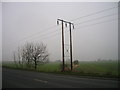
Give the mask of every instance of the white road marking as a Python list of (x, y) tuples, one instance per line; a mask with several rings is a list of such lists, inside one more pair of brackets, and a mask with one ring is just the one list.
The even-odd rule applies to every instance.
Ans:
[(39, 79), (35, 79), (33, 80), (38, 81), (43, 83), (47, 83), (47, 81), (44, 81)]

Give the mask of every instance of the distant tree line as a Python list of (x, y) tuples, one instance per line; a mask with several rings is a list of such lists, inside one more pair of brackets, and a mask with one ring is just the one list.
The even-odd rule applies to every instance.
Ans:
[(14, 52), (14, 56), (13, 54), (14, 58), (14, 62), (18, 68), (18, 66), (24, 67), (25, 66), (29, 68), (34, 67), (36, 69), (38, 64), (43, 64), (49, 62), (49, 54), (47, 50), (47, 46), (42, 43), (34, 43), (36, 44), (32, 43), (28, 43), (24, 45), (25, 46), (20, 47), (19, 46), (17, 52)]

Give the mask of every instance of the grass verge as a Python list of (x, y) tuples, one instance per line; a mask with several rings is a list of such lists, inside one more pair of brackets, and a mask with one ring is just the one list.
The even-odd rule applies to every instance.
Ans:
[(61, 72), (60, 63), (50, 63), (39, 65), (38, 66), (36, 71), (34, 68), (31, 68), (30, 70), (30, 68), (17, 66), (13, 63), (6, 63), (2, 64), (2, 67), (10, 68), (13, 69), (26, 70), (38, 72), (50, 73), (59, 74), (69, 75), (82, 76), (96, 77), (111, 78), (119, 78), (120, 76), (118, 74), (118, 62), (116, 61), (98, 61), (100, 62), (96, 61), (89, 61), (85, 62), (79, 62), (79, 66), (72, 71), (69, 71)]

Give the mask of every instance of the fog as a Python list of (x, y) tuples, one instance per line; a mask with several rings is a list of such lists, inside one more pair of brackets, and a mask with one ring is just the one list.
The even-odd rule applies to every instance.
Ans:
[(1, 35), (0, 40), (0, 61), (2, 61), (2, 3), (0, 3), (0, 37)]
[[(2, 60), (5, 61), (13, 60), (12, 55), (13, 57), (13, 51), (17, 50), (17, 47), (23, 45), (27, 42), (42, 42), (47, 45), (47, 48), (50, 55), (50, 60), (53, 61), (57, 60), (61, 60), (61, 25), (57, 25), (56, 21), (57, 21), (58, 18), (74, 23), (75, 27), (76, 28), (72, 30), (73, 50), (73, 59), (75, 60), (79, 60), (83, 61), (88, 60), (94, 60), (101, 59), (110, 60), (108, 59), (117, 60), (118, 58), (118, 19), (117, 21), (118, 13), (118, 8), (113, 8), (118, 6), (117, 2), (70, 2), (62, 2), (64, 3), (56, 2), (57, 3), (49, 2), (44, 3), (42, 2), (30, 2), (23, 3), (17, 2), (3, 2), (2, 5)], [(69, 44), (69, 29), (68, 27), (64, 27), (65, 33), (65, 44)], [(100, 11), (102, 10), (107, 10), (100, 13), (95, 13), (96, 12)], [(64, 46), (68, 49), (70, 47)], [(90, 14), (92, 13), (94, 13), (95, 14), (91, 15)], [(108, 9), (108, 8), (112, 8), (112, 9)]]

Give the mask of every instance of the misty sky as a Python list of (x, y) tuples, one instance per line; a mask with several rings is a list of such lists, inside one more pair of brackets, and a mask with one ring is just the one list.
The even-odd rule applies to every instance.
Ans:
[(2, 61), (2, 3), (0, 3), (0, 61)]
[[(23, 45), (27, 42), (42, 42), (47, 45), (47, 48), (50, 55), (50, 60), (52, 61), (57, 60), (61, 60), (61, 25), (57, 25), (56, 22), (57, 18), (63, 19), (67, 21), (73, 22), (75, 26), (75, 30), (72, 30), (73, 42), (73, 59), (75, 60), (77, 59), (82, 61), (85, 60), (96, 60), (100, 58), (103, 59), (114, 59), (114, 60), (118, 59), (118, 19), (117, 21), (118, 13), (118, 8), (114, 8), (112, 7), (118, 7), (117, 2), (87, 2), (81, 3), (83, 2), (75, 2), (77, 3), (71, 2), (56, 3), (48, 2), (44, 3), (42, 2), (36, 3), (32, 2), (22, 3), (19, 2), (15, 3), (6, 2), (2, 3), (2, 52), (2, 60), (13, 60), (12, 56), (13, 52), (13, 51), (17, 50), (17, 47)], [(65, 44), (70, 44), (69, 43), (69, 28), (65, 28)], [(109, 10), (104, 11), (100, 13), (98, 13), (94, 14), (99, 11), (107, 9)], [(67, 45), (65, 50), (69, 48)], [(109, 8), (113, 8), (113, 9), (108, 9)], [(93, 15), (89, 14), (94, 13)]]

